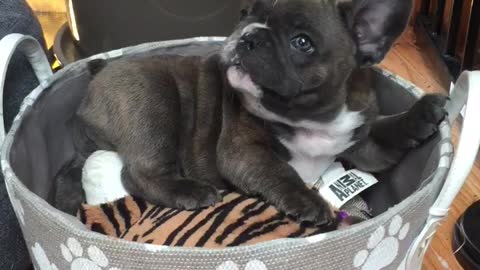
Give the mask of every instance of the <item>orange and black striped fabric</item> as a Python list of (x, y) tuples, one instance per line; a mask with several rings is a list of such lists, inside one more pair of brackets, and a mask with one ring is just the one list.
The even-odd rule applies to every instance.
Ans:
[(235, 193), (223, 192), (223, 201), (211, 207), (194, 211), (179, 210), (150, 205), (139, 199), (127, 197), (114, 202), (97, 206), (83, 205), (79, 212), (79, 217), (86, 226), (92, 230), (110, 236), (143, 243), (171, 246), (218, 248), (225, 247), (248, 245), (271, 240), (290, 237), (303, 237), (312, 235), (325, 231), (322, 229), (297, 223), (277, 210), (272, 206), (255, 198), (251, 198)]

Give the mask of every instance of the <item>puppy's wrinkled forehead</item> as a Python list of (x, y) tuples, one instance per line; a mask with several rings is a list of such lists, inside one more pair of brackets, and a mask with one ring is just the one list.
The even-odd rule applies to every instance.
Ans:
[(249, 26), (249, 28), (267, 26), (273, 33), (277, 32), (278, 36), (288, 39), (293, 35), (304, 33), (308, 34), (318, 47), (319, 49), (324, 48), (334, 47), (337, 52), (341, 53), (342, 49), (348, 50), (352, 50), (353, 44), (345, 23), (345, 22), (338, 11), (337, 0), (260, 0), (255, 2), (250, 11), (249, 15), (244, 21), (244, 27)]

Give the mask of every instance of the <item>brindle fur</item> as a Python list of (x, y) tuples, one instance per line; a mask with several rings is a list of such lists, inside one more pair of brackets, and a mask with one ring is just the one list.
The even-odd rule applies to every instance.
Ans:
[[(82, 160), (95, 149), (117, 150), (125, 163), (122, 175), (124, 185), (129, 192), (150, 202), (176, 208), (193, 209), (209, 206), (221, 200), (217, 190), (229, 185), (248, 195), (260, 196), (280, 210), (303, 221), (325, 224), (333, 222), (332, 211), (318, 194), (308, 189), (294, 169), (288, 163), (289, 153), (278, 141), (278, 136), (287, 137), (295, 131), (288, 125), (266, 121), (250, 114), (242, 105), (237, 92), (229, 84), (224, 71), (230, 64), (221, 52), (205, 57), (162, 56), (114, 61), (102, 68), (103, 62), (90, 64), (95, 72), (99, 70), (90, 84), (75, 121), (78, 159)], [(397, 163), (407, 151), (431, 135), (445, 114), (443, 107), (446, 98), (438, 96), (426, 96), (407, 113), (377, 121), (378, 109), (369, 79), (371, 71), (367, 64), (379, 62), (406, 25), (411, 5), (411, 0), (360, 0), (351, 2), (328, 0), (258, 0), (253, 6), (229, 40), (237, 38), (243, 26), (253, 22), (267, 22), (272, 32), (262, 32), (255, 37), (259, 46), (254, 50), (236, 49), (253, 80), (264, 88), (263, 106), (273, 112), (294, 121), (307, 119), (322, 122), (330, 122), (345, 104), (351, 110), (363, 112), (364, 124), (354, 132), (355, 145), (339, 156), (364, 170), (372, 172), (382, 171)], [(319, 46), (318, 53), (305, 57), (301, 55), (289, 56), (289, 46), (281, 39), (290, 35), (292, 25), (302, 27)], [(364, 23), (374, 17), (371, 26)]]

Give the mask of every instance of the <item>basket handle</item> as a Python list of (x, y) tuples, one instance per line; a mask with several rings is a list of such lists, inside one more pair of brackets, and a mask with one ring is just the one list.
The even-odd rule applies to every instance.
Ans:
[(480, 71), (465, 71), (460, 76), (453, 88), (450, 98), (450, 102), (446, 105), (446, 109), (449, 114), (448, 119), (451, 124), (459, 117), (460, 113), (466, 104), (466, 110), (459, 141), (451, 166), (442, 189), (437, 199), (429, 211), (429, 215), (425, 227), (415, 240), (407, 254), (405, 269), (421, 269), (423, 258), (432, 238), (441, 221), (447, 216), (450, 206), (467, 179), (474, 164), (480, 144), (480, 128), (478, 128), (478, 115), (480, 115)]
[(36, 39), (28, 35), (16, 34), (9, 34), (0, 40), (0, 143), (3, 143), (5, 136), (5, 129), (3, 115), (4, 114), (3, 107), (3, 99), (4, 89), (7, 71), (10, 61), (13, 55), (17, 50), (27, 57), (40, 84), (47, 80), (53, 74), (48, 60), (41, 46)]

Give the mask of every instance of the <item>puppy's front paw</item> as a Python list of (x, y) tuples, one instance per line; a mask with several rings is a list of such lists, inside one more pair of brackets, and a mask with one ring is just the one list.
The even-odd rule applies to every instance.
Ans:
[(333, 209), (315, 192), (310, 190), (305, 190), (305, 192), (292, 192), (284, 196), (277, 207), (283, 212), (295, 218), (300, 222), (312, 223), (319, 226), (327, 225), (331, 225), (336, 221)]
[(406, 127), (406, 132), (409, 138), (407, 146), (414, 147), (426, 140), (436, 132), (441, 121), (446, 117), (447, 113), (444, 107), (448, 99), (448, 97), (444, 95), (434, 94), (429, 94), (424, 96), (418, 101), (414, 105), (407, 113), (405, 129)]
[(179, 180), (183, 183), (177, 187), (174, 191), (171, 197), (174, 201), (173, 206), (178, 209), (193, 210), (212, 206), (217, 202), (221, 201), (221, 197), (218, 191), (212, 186), (195, 181), (191, 180)]

